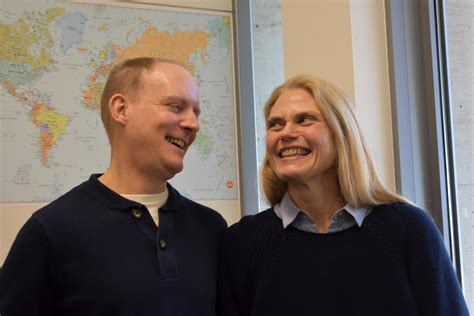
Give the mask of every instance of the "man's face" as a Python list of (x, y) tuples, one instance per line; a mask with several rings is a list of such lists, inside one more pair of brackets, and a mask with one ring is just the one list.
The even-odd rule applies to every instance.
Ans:
[(199, 126), (198, 118), (200, 111), (198, 87), (193, 77), (182, 67), (167, 63), (159, 63), (150, 71), (145, 71), (141, 76), (142, 88), (136, 94), (135, 98), (128, 98), (129, 103), (125, 137), (131, 160), (131, 166), (140, 175), (156, 177), (164, 181), (168, 180), (183, 169), (183, 162), (184, 156), (189, 147), (195, 139)]

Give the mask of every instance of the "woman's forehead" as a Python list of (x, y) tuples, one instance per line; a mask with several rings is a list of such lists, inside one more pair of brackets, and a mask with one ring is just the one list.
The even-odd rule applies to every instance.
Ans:
[(302, 89), (288, 89), (281, 94), (272, 107), (269, 116), (273, 114), (280, 113), (288, 112), (311, 111), (319, 112), (319, 108), (311, 94), (309, 94), (306, 90)]

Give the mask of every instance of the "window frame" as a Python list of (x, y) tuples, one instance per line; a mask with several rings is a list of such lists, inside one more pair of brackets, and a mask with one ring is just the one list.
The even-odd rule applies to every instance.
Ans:
[[(460, 249), (455, 167), (454, 134), (450, 101), (450, 89), (444, 2), (436, 0), (385, 0), (392, 113), (397, 191), (431, 213), (443, 235), (445, 243), (454, 265), (459, 281), (463, 285)], [(420, 164), (420, 159), (426, 163)]]

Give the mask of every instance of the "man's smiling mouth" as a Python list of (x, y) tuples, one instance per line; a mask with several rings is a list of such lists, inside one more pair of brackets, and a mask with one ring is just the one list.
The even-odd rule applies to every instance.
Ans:
[(181, 149), (183, 149), (185, 146), (185, 142), (182, 140), (168, 136), (164, 137), (171, 143)]

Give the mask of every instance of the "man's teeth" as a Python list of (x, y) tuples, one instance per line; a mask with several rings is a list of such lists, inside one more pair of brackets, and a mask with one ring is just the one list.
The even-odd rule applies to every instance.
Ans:
[(171, 143), (175, 145), (181, 149), (183, 149), (185, 145), (185, 142), (182, 140), (167, 136), (166, 139)]
[(292, 148), (290, 149), (286, 149), (281, 152), (280, 155), (282, 158), (290, 156), (301, 155), (306, 155), (310, 152), (308, 149), (300, 148)]

